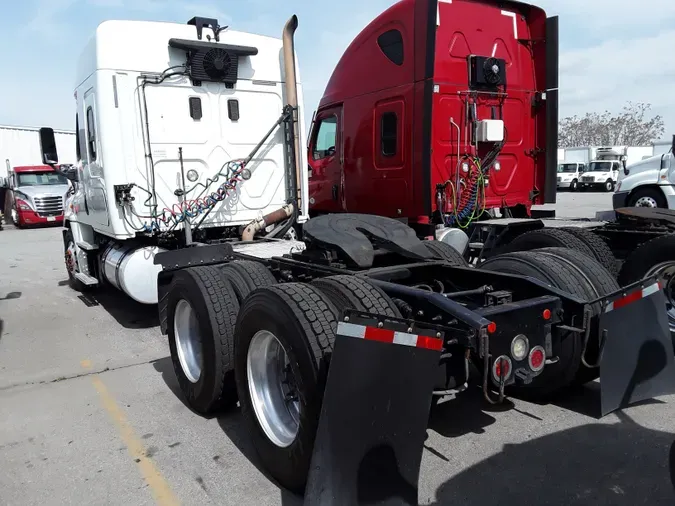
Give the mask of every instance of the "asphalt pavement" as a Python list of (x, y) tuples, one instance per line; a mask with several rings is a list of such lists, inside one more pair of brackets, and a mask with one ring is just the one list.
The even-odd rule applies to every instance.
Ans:
[[(113, 290), (84, 296), (68, 287), (59, 228), (20, 230), (7, 227), (0, 232), (0, 484), (0, 505), (173, 505), (300, 505), (303, 500), (277, 487), (262, 471), (237, 411), (208, 420), (193, 413), (185, 406), (177, 387), (166, 341), (159, 333), (156, 308), (138, 305)], [(479, 392), (471, 390), (443, 403), (430, 420), (420, 479), (421, 504), (454, 505), (673, 505), (675, 496), (669, 480), (668, 451), (675, 438), (675, 398), (669, 396), (647, 402), (602, 419), (597, 419), (598, 386), (593, 383), (555, 405), (541, 405), (515, 400), (495, 409), (483, 402)], [(595, 210), (611, 209), (610, 194), (562, 194), (556, 208), (562, 217), (593, 217)]]

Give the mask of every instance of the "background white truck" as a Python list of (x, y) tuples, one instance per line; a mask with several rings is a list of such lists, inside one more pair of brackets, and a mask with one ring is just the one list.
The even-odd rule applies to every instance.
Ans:
[(613, 205), (615, 209), (626, 207), (645, 207), (671, 209), (675, 209), (675, 164), (673, 158), (673, 147), (675, 147), (675, 135), (667, 151), (658, 150), (659, 154), (627, 165), (625, 170), (621, 172), (616, 192), (613, 198)]

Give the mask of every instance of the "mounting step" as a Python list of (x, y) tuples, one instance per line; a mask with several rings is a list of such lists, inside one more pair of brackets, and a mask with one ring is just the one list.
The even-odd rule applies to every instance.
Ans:
[(95, 244), (91, 244), (87, 242), (83, 241), (77, 241), (76, 244), (80, 249), (87, 251), (95, 251), (99, 249), (99, 246)]
[(90, 276), (83, 273), (76, 273), (74, 276), (77, 280), (81, 282), (87, 286), (96, 286), (100, 283), (99, 282), (96, 278)]

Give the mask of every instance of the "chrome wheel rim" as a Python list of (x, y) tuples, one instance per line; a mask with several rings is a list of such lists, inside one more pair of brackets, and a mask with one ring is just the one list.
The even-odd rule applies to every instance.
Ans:
[(652, 197), (644, 196), (637, 200), (635, 206), (638, 207), (644, 207), (657, 208), (658, 206), (657, 202)]
[(203, 364), (203, 360), (202, 341), (199, 329), (199, 324), (194, 311), (187, 300), (181, 299), (176, 306), (174, 317), (174, 331), (176, 348), (180, 364), (183, 372), (189, 381), (194, 384), (198, 382), (201, 376)]
[(654, 275), (659, 277), (664, 288), (669, 326), (670, 332), (675, 332), (675, 261), (661, 263), (655, 266), (649, 271), (645, 277), (654, 276)]
[(255, 334), (250, 343), (247, 355), (247, 373), (250, 395), (254, 411), (261, 427), (270, 441), (279, 447), (284, 448), (289, 447), (294, 441), (298, 434), (300, 422), (300, 404), (295, 381), (288, 356), (283, 346), (273, 333), (266, 330), (261, 330)]

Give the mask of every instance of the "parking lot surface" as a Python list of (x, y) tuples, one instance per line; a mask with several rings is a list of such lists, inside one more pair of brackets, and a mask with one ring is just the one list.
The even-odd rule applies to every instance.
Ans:
[[(277, 487), (261, 470), (237, 411), (207, 420), (193, 413), (184, 405), (177, 387), (165, 338), (160, 335), (155, 307), (136, 305), (114, 290), (82, 295), (67, 286), (60, 229), (17, 230), (8, 226), (0, 232), (0, 458), (0, 505), (86, 504), (90, 505), (211, 504), (250, 506), (302, 504), (301, 499)], [(601, 419), (597, 419), (598, 385), (593, 383), (554, 405), (540, 405), (514, 400), (496, 409), (482, 402), (480, 392), (471, 390), (443, 403), (431, 417), (420, 476), (420, 499), (423, 504), (454, 505), (550, 504), (557, 505), (673, 505), (675, 498), (669, 479), (668, 454), (675, 437), (675, 398), (666, 396)], [(595, 210), (611, 209), (610, 194), (562, 194), (556, 208), (561, 217), (592, 217)]]

